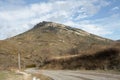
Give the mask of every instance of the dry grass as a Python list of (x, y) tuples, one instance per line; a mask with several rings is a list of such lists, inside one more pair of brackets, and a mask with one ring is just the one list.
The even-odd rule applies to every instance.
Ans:
[(23, 80), (23, 75), (20, 75), (10, 71), (0, 71), (0, 80)]
[(118, 49), (114, 48), (109, 48), (107, 49), (106, 49), (102, 51), (97, 52), (93, 54), (81, 55), (80, 55), (73, 57), (62, 58), (60, 59), (61, 58), (56, 58), (49, 60), (45, 62), (45, 65), (41, 66), (41, 68), (48, 69), (80, 69), (93, 70), (97, 70), (95, 69), (102, 70), (120, 70), (120, 51)]

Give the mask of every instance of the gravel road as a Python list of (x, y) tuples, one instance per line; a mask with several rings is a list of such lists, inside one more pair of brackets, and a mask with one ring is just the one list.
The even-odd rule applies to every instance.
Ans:
[(28, 69), (29, 70), (25, 70), (30, 73), (35, 73), (39, 74), (40, 73), (47, 76), (51, 77), (53, 80), (120, 80), (120, 74), (110, 73), (103, 72), (99, 72), (95, 71), (96, 72), (92, 71), (82, 71), (78, 70), (80, 71), (65, 70), (42, 70)]

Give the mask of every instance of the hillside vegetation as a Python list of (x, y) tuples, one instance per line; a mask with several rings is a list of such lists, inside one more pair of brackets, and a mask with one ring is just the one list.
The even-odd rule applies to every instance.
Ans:
[(58, 58), (54, 58), (45, 62), (46, 63), (42, 66), (41, 67), (41, 68), (46, 69), (54, 69), (52, 68), (57, 69), (78, 69), (93, 70), (120, 70), (120, 50), (119, 50), (116, 48), (107, 48), (109, 49), (105, 49), (101, 51), (99, 51), (93, 54), (80, 55), (72, 57), (63, 58), (63, 57), (56, 59)]

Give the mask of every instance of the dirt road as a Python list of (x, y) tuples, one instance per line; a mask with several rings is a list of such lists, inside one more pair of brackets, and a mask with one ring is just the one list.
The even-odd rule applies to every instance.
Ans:
[(41, 73), (52, 78), (54, 80), (120, 80), (120, 74), (111, 73), (101, 72), (87, 71), (78, 71), (64, 70), (36, 70), (30, 69), (32, 70), (27, 70), (27, 72), (33, 73), (37, 73), (37, 74)]

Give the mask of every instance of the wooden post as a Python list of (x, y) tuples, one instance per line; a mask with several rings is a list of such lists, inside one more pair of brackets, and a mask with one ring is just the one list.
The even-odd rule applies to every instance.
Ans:
[(21, 60), (20, 53), (18, 53), (18, 67), (20, 71), (21, 69)]

